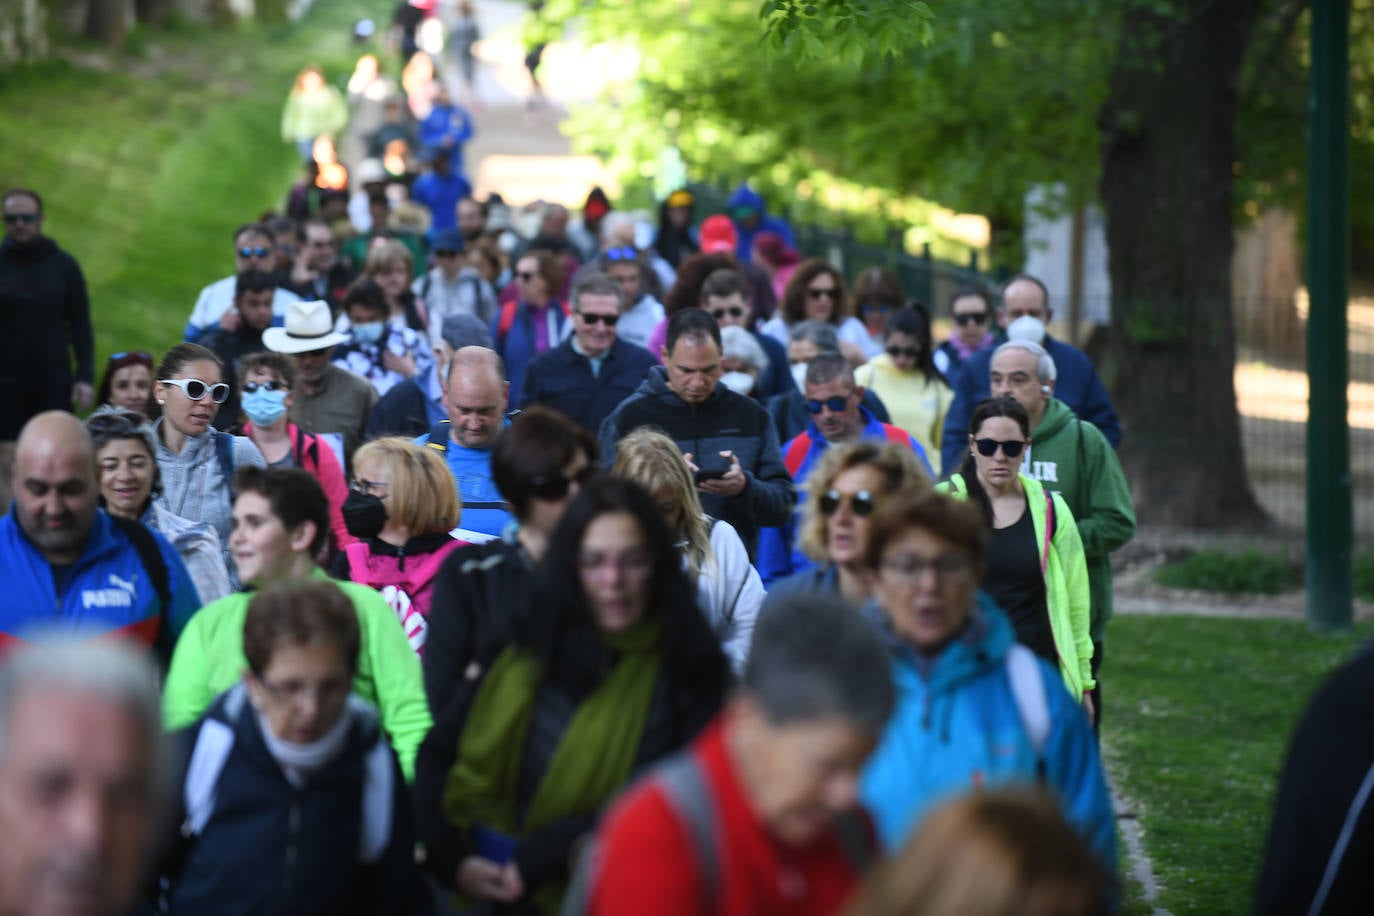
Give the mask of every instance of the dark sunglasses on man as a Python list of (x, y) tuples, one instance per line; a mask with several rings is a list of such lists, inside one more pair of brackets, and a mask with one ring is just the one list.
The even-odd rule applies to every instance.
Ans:
[(17, 214), (6, 214), (3, 218), (6, 225), (30, 225), (36, 223), (39, 218), (37, 214), (27, 213), (21, 213)]
[(245, 246), (238, 249), (239, 256), (245, 258), (250, 258), (254, 257), (261, 258), (268, 256), (271, 252), (270, 248), (262, 246)]
[(816, 399), (808, 399), (805, 403), (807, 411), (814, 415), (819, 415), (823, 409), (828, 409), (833, 413), (838, 413), (843, 411), (848, 407), (848, 396), (833, 396), (823, 401)]

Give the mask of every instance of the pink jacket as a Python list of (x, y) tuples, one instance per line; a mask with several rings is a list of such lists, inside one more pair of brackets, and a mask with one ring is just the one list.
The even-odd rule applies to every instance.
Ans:
[(465, 541), (451, 540), (430, 552), (401, 556), (374, 553), (366, 542), (357, 541), (346, 549), (351, 581), (371, 587), (378, 591), (396, 613), (403, 626), (411, 646), (418, 655), (423, 656), (435, 578), (442, 563), (453, 550), (466, 545)]

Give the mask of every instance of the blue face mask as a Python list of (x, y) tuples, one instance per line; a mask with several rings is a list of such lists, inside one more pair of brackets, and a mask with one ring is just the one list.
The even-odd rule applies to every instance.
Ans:
[(245, 394), (241, 402), (242, 409), (254, 426), (259, 428), (269, 426), (281, 419), (286, 413), (285, 399), (288, 392), (284, 390), (270, 391), (260, 386), (257, 391)]
[(352, 333), (360, 342), (377, 345), (384, 337), (386, 328), (385, 322), (379, 321), (352, 325)]

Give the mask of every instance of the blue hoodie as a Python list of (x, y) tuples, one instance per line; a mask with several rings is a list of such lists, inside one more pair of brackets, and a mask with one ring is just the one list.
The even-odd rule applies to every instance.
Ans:
[[(878, 748), (870, 758), (861, 779), (860, 796), (874, 818), (883, 846), (891, 852), (901, 847), (918, 828), (923, 818), (941, 803), (977, 788), (1018, 783), (1035, 784), (1036, 756), (1021, 720), (1003, 660), (1015, 637), (1010, 621), (981, 591), (962, 633), (933, 659), (925, 659), (897, 639), (881, 611), (872, 603), (863, 610), (890, 646), (898, 704)], [(1039, 659), (1052, 725), (1044, 753), (1046, 786), (1058, 798), (1063, 814), (1092, 847), (1106, 867), (1116, 871), (1115, 821), (1097, 747), (1087, 717), (1066, 691), (1057, 670)]]
[[(788, 223), (780, 217), (767, 215), (764, 199), (746, 183), (742, 183), (730, 196), (727, 203), (731, 219), (737, 234), (737, 245), (736, 256), (742, 262), (750, 262), (753, 239), (757, 233), (766, 231), (778, 234), (790, 248), (796, 249), (796, 240), (793, 231)], [(759, 222), (753, 229), (745, 229), (734, 217), (733, 212), (736, 207), (747, 207), (755, 209), (759, 214)]]

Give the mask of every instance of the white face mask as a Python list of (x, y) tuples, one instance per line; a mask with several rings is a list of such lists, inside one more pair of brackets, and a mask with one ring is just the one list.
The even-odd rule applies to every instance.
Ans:
[(749, 395), (753, 390), (755, 383), (755, 377), (749, 373), (738, 371), (732, 371), (724, 374), (721, 379), (722, 383), (732, 390), (740, 394)]
[(791, 372), (797, 388), (800, 392), (805, 390), (805, 380), (807, 369), (807, 365), (804, 361), (791, 365)]
[(1046, 331), (1046, 324), (1039, 319), (1029, 315), (1025, 315), (1011, 322), (1007, 328), (1007, 334), (1008, 340), (1017, 341), (1025, 341), (1038, 344), (1042, 344)]

